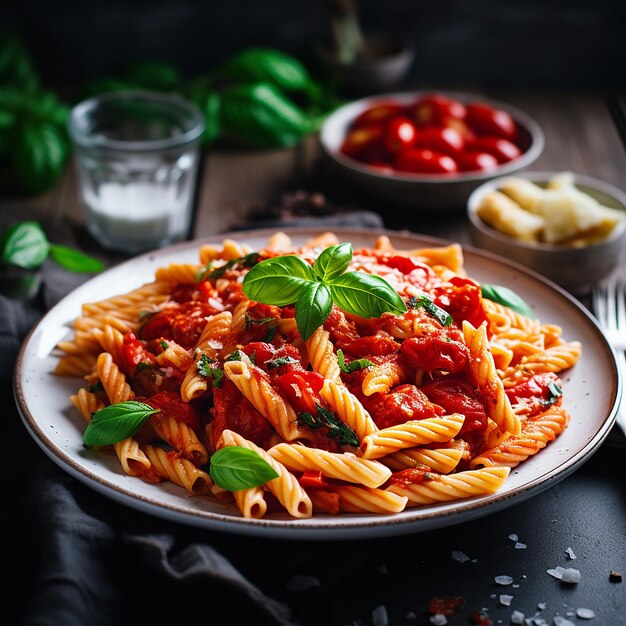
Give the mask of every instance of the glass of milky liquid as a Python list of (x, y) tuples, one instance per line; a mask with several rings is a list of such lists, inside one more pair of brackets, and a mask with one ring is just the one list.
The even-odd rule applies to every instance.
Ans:
[(155, 249), (184, 239), (189, 233), (200, 151), (200, 141), (204, 128), (203, 116), (194, 104), (170, 94), (135, 91), (103, 94), (84, 101), (74, 107), (69, 120), (69, 130), (74, 144), (80, 191), (84, 205), (87, 230), (106, 248), (132, 254)]

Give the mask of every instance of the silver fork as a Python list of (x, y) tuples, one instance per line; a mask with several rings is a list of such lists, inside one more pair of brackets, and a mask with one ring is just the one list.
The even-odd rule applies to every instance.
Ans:
[[(626, 385), (626, 284), (623, 280), (613, 279), (597, 285), (592, 289), (592, 302), (595, 315), (605, 335), (616, 351), (616, 357), (618, 369), (621, 373), (622, 383)], [(624, 388), (622, 388), (622, 397), (617, 416), (617, 421), (626, 435), (626, 405)]]

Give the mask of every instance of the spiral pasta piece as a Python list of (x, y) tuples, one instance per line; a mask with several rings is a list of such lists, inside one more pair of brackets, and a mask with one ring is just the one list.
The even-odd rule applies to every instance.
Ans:
[(281, 443), (269, 449), (267, 453), (291, 471), (303, 472), (311, 470), (320, 472), (325, 476), (349, 482), (360, 483), (368, 487), (376, 488), (383, 484), (391, 474), (391, 470), (379, 462), (367, 460), (348, 453), (334, 453), (315, 448), (311, 448), (298, 444)]
[(436, 472), (446, 474), (456, 468), (463, 455), (463, 451), (459, 448), (438, 448), (434, 449), (424, 448), (407, 449), (396, 452), (380, 458), (380, 462), (395, 471), (421, 466), (426, 466)]
[(354, 431), (360, 440), (378, 430), (376, 425), (370, 415), (358, 399), (347, 388), (342, 382), (335, 383), (326, 379), (319, 394), (336, 413), (340, 419)]
[(408, 380), (408, 377), (406, 372), (399, 363), (393, 361), (389, 361), (381, 364), (377, 364), (369, 368), (368, 372), (365, 376), (362, 383), (362, 390), (365, 396), (369, 396), (375, 393), (386, 393), (393, 387)]
[(396, 451), (437, 442), (447, 442), (457, 435), (466, 419), (460, 414), (452, 414), (448, 416), (429, 418), (421, 420), (413, 420), (391, 427), (379, 430), (363, 438), (360, 449), (361, 456), (366, 459), (376, 459)]
[(419, 506), (480, 496), (494, 493), (500, 489), (510, 471), (509, 467), (494, 467), (464, 471), (446, 475), (432, 474), (426, 474), (422, 482), (410, 483), (396, 483), (387, 487), (387, 491), (408, 498), (407, 507)]
[(105, 406), (104, 402), (94, 393), (90, 392), (84, 388), (80, 388), (77, 393), (70, 396), (70, 400), (79, 411), (87, 424), (91, 419), (92, 414)]
[(177, 451), (197, 466), (205, 464), (208, 460), (208, 454), (206, 449), (199, 439), (195, 432), (184, 422), (175, 419), (160, 412), (150, 415), (148, 422), (149, 425), (159, 437), (159, 438), (168, 443)]
[(265, 487), (278, 499), (290, 515), (297, 518), (307, 518), (312, 516), (312, 502), (293, 474), (283, 465), (270, 456), (265, 450), (233, 431), (227, 429), (222, 432), (222, 446), (240, 446), (254, 451), (277, 472), (278, 477), (266, 483)]
[(360, 487), (348, 485), (334, 486), (332, 491), (339, 496), (339, 507), (341, 512), (350, 513), (366, 513), (389, 514), (399, 513), (405, 509), (408, 499), (405, 495), (396, 494), (391, 491), (366, 487)]
[(240, 490), (233, 492), (234, 499), (239, 510), (245, 518), (253, 518), (258, 519), (264, 517), (267, 510), (267, 503), (265, 499), (263, 487), (254, 487), (252, 488)]
[(470, 353), (469, 366), (471, 372), (478, 387), (480, 397), (484, 404), (487, 415), (504, 431), (514, 434), (521, 432), (521, 424), (519, 418), (513, 411), (502, 381), (498, 375), (493, 357), (490, 350), (486, 330), (486, 323), (475, 329), (468, 321), (463, 321), (462, 330)]
[(126, 378), (114, 362), (111, 354), (107, 352), (103, 352), (97, 357), (96, 370), (99, 378), (102, 383), (105, 392), (111, 404), (123, 402), (132, 399), (135, 395), (130, 386), (126, 381)]
[(209, 492), (212, 485), (212, 481), (209, 475), (185, 458), (181, 458), (174, 452), (168, 452), (161, 448), (147, 444), (143, 446), (143, 450), (158, 475), (177, 484), (189, 492), (194, 495), (201, 495)]
[(334, 347), (330, 339), (330, 335), (321, 325), (311, 336), (306, 342), (306, 345), (309, 358), (313, 370), (323, 376), (327, 380), (335, 383), (340, 381), (341, 371), (334, 351)]
[(489, 449), (472, 459), (470, 463), (470, 468), (491, 467), (515, 467), (556, 439), (559, 434), (565, 430), (570, 420), (569, 414), (560, 407), (553, 406), (548, 410), (535, 418), (524, 421), (520, 435), (510, 437), (496, 446)]
[(187, 285), (195, 285), (198, 281), (198, 273), (203, 267), (197, 264), (179, 264), (173, 263), (167, 266), (158, 268), (155, 275), (157, 280)]

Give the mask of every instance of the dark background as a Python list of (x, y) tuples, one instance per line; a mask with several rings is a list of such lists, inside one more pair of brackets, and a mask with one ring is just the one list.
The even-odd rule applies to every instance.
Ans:
[[(564, 0), (472, 0), (361, 0), (360, 13), (363, 30), (392, 32), (408, 39), (416, 46), (417, 56), (408, 80), (414, 86), (460, 84), (500, 87), (591, 88), (620, 87), (626, 83), (626, 1), (590, 0), (571, 2)], [(0, 22), (16, 30), (24, 38), (45, 81), (52, 86), (62, 86), (114, 71), (122, 65), (136, 60), (159, 59), (174, 62), (186, 76), (194, 76), (215, 66), (235, 51), (250, 45), (270, 45), (306, 58), (313, 44), (329, 35), (329, 9), (326, 1), (270, 0), (198, 0), (78, 1), (22, 0), (0, 8)]]

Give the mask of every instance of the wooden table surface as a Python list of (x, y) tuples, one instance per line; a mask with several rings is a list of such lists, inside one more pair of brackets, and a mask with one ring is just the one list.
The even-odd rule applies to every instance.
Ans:
[[(276, 202), (282, 193), (298, 190), (323, 193), (328, 201), (340, 206), (377, 211), (388, 229), (404, 229), (469, 244), (466, 218), (462, 207), (456, 212), (443, 216), (396, 209), (388, 204), (367, 196), (336, 175), (329, 167), (320, 151), (318, 137), (312, 135), (298, 148), (255, 151), (213, 149), (204, 155), (199, 178), (194, 224), (189, 237), (200, 238), (245, 226), (250, 215)], [(570, 171), (596, 177), (624, 189), (626, 185), (626, 153), (602, 92), (576, 93), (488, 92), (488, 96), (508, 102), (527, 112), (542, 126), (546, 137), (545, 151), (528, 170)], [(73, 166), (68, 166), (62, 179), (50, 192), (35, 198), (0, 198), (0, 230), (15, 220), (36, 219), (42, 223), (51, 240), (73, 246), (96, 255), (110, 266), (123, 258), (101, 249), (86, 232)]]

